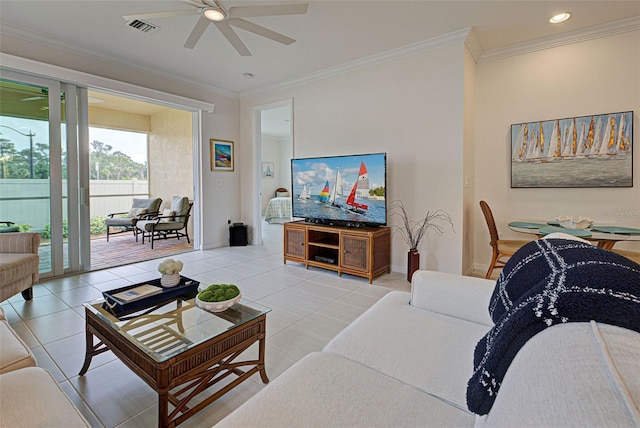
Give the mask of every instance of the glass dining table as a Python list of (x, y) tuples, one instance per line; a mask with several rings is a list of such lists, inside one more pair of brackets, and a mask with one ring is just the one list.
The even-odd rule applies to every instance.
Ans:
[(635, 241), (640, 242), (640, 229), (620, 226), (600, 225), (593, 225), (586, 229), (571, 229), (561, 227), (557, 221), (513, 221), (508, 224), (509, 229), (518, 232), (528, 234), (533, 234), (540, 238), (554, 232), (559, 232), (568, 234), (595, 242), (597, 246), (604, 249), (611, 250), (617, 242), (626, 241)]

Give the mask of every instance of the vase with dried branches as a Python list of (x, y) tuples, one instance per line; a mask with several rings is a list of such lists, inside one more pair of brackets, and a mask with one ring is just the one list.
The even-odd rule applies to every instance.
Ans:
[(389, 217), (398, 216), (402, 219), (402, 225), (391, 227), (395, 229), (394, 233), (398, 232), (409, 246), (408, 258), (407, 279), (410, 282), (414, 272), (419, 269), (420, 263), (420, 255), (418, 251), (418, 247), (429, 228), (439, 235), (443, 235), (445, 231), (444, 225), (448, 223), (451, 228), (455, 233), (453, 222), (449, 214), (445, 210), (426, 211), (425, 215), (419, 220), (411, 220), (402, 201), (397, 200), (390, 203), (388, 210)]

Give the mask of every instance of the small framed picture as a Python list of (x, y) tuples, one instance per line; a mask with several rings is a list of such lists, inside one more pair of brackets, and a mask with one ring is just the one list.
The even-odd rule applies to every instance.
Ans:
[(274, 163), (272, 162), (262, 162), (262, 177), (265, 178), (274, 178)]
[(211, 171), (234, 171), (234, 142), (229, 140), (210, 139), (211, 165)]

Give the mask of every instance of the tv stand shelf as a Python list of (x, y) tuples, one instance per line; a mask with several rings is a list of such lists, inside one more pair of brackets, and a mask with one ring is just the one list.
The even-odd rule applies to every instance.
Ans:
[(354, 228), (319, 225), (302, 221), (284, 223), (284, 264), (287, 260), (304, 264), (307, 269), (311, 266), (336, 271), (340, 277), (344, 273), (368, 278), (371, 284), (373, 278), (381, 274), (390, 272), (390, 251), (391, 235), (389, 227), (372, 227)]

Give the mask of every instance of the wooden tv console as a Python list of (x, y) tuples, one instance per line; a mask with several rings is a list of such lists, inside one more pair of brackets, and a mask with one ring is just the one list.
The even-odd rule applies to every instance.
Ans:
[(322, 225), (300, 221), (284, 223), (284, 264), (287, 260), (304, 264), (307, 269), (311, 266), (336, 271), (340, 277), (344, 273), (368, 278), (370, 285), (374, 277), (384, 273), (390, 273), (390, 258), (391, 234), (389, 226), (352, 228)]

